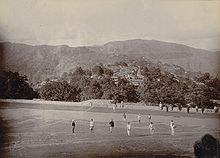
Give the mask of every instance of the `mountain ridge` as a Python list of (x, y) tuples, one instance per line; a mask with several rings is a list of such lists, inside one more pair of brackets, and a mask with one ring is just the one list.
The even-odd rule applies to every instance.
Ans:
[(143, 58), (164, 63), (177, 65), (182, 67), (188, 71), (203, 72), (208, 72), (213, 75), (219, 75), (218, 68), (218, 62), (219, 52), (213, 52), (201, 49), (191, 47), (181, 44), (152, 40), (133, 39), (135, 40), (117, 41), (112, 41), (100, 46), (90, 46), (70, 47), (67, 45), (59, 45), (55, 46), (47, 45), (36, 45), (36, 46), (20, 43), (13, 43), (7, 42), (1, 43), (2, 62), (6, 70), (16, 71), (26, 75), (32, 81), (44, 80), (46, 78), (61, 76), (65, 72), (72, 72), (77, 66), (90, 67), (98, 63), (109, 64), (117, 61), (140, 58)]

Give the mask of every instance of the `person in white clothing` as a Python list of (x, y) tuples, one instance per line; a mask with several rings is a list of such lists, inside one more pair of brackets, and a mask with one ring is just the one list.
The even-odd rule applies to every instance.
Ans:
[(131, 129), (131, 125), (129, 121), (127, 124), (127, 135), (130, 136)]
[(196, 105), (195, 109), (196, 107), (196, 113), (197, 111), (197, 114), (199, 109), (197, 105)]
[(163, 110), (163, 106), (161, 102), (159, 104), (160, 110)]
[(90, 121), (90, 131), (93, 132), (94, 128), (94, 122), (92, 118)]
[(170, 125), (171, 131), (171, 135), (174, 136), (175, 132), (176, 125), (175, 127), (173, 120), (171, 120)]
[(150, 133), (152, 136), (154, 133), (153, 123), (151, 121), (149, 125)]
[(116, 104), (117, 103), (113, 104), (113, 112), (117, 111), (116, 110)]

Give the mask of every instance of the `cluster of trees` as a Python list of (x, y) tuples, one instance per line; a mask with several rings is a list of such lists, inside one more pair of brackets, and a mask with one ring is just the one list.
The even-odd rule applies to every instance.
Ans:
[(41, 98), (49, 100), (53, 100), (74, 101), (81, 101), (91, 99), (113, 99), (119, 102), (123, 100), (129, 102), (138, 102), (139, 100), (138, 96), (139, 96), (135, 86), (130, 83), (130, 82), (123, 78), (119, 78), (117, 86), (111, 77), (113, 74), (112, 70), (108, 69), (101, 65), (98, 65), (93, 67), (91, 71), (89, 70), (84, 70), (80, 67), (76, 69), (74, 73), (70, 73), (70, 80), (68, 81), (63, 78), (58, 81), (50, 81), (40, 88), (38, 92)]
[(183, 106), (190, 104), (193, 106), (197, 105), (201, 107), (202, 106), (214, 106), (210, 99), (219, 99), (220, 86), (220, 80), (216, 78), (211, 78), (210, 74), (205, 74), (194, 81), (188, 78), (178, 77), (172, 74), (167, 72), (163, 74), (158, 67), (148, 69), (148, 67), (141, 67), (144, 78), (144, 83), (137, 87), (123, 77), (119, 77), (117, 85), (111, 78), (113, 74), (112, 70), (107, 68), (102, 65), (96, 65), (90, 70), (84, 70), (80, 67), (76, 69), (73, 73), (66, 74), (64, 78), (63, 78), (58, 81), (49, 81), (43, 86), (39, 90), (39, 94), (41, 98), (49, 100), (79, 101), (91, 99), (113, 99), (119, 102), (121, 101), (128, 102), (136, 102), (143, 101), (146, 103), (153, 103), (158, 104), (159, 102), (176, 105), (180, 104)]
[(8, 71), (10, 72), (8, 72), (4, 71), (0, 71), (0, 98), (5, 99), (5, 98), (10, 99), (14, 98), (15, 99), (32, 99), (38, 97), (37, 93), (31, 88), (27, 81), (27, 78), (28, 77), (19, 75), (19, 73), (15, 72)]
[(207, 74), (197, 79), (197, 81), (190, 80), (189, 78), (177, 77), (170, 73), (161, 73), (159, 68), (155, 68), (153, 71), (146, 68), (144, 70), (145, 80), (143, 85), (139, 87), (140, 95), (140, 99), (145, 101), (146, 102), (150, 102), (157, 103), (161, 102), (169, 104), (173, 104), (174, 106), (180, 104), (186, 107), (188, 103), (192, 106), (198, 105), (199, 106), (213, 106), (214, 103), (211, 102), (210, 99), (219, 99), (219, 94), (220, 90), (216, 89), (216, 84), (218, 84), (220, 80), (216, 78), (207, 80), (205, 81), (209, 84), (205, 84), (199, 81), (200, 80), (206, 76)]
[(220, 89), (220, 80), (217, 78), (212, 78), (207, 72), (194, 80), (187, 78), (175, 76), (168, 72), (165, 73), (160, 71), (160, 68), (156, 67), (151, 67), (141, 66), (142, 74), (145, 77), (143, 82), (139, 87), (135, 86), (123, 76), (118, 78), (117, 84), (112, 80), (113, 71), (101, 65), (96, 65), (90, 70), (83, 70), (80, 66), (72, 73), (66, 73), (60, 79), (55, 81), (47, 80), (45, 84), (35, 92), (30, 86), (27, 81), (27, 77), (19, 75), (17, 72), (12, 72), (0, 71), (0, 98), (32, 99), (38, 97), (48, 100), (61, 101), (80, 101), (92, 99), (112, 99), (118, 102), (124, 101), (125, 102), (137, 102), (142, 101), (146, 103), (153, 103), (157, 104), (160, 102), (167, 104), (187, 106), (185, 105), (190, 104), (193, 106), (214, 106), (210, 99), (219, 99)]

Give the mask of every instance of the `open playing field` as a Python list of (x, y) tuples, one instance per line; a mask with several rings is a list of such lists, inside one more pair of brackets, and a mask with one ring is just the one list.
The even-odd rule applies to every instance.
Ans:
[[(117, 109), (114, 114), (111, 107), (97, 107), (93, 103), (93, 107), (87, 106), (53, 105), (36, 104), (14, 103), (0, 103), (1, 125), (0, 123), (1, 135), (1, 156), (10, 157), (98, 157), (147, 157), (151, 158), (156, 157), (193, 157), (193, 145), (195, 141), (200, 139), (204, 134), (209, 133), (215, 137), (219, 137), (218, 115), (212, 114), (192, 114), (172, 112), (168, 113), (164, 111), (154, 110)], [(122, 116), (123, 112), (127, 112), (127, 117), (131, 124), (131, 136), (127, 136), (126, 129), (126, 124)], [(153, 136), (149, 134), (147, 114), (151, 114), (155, 132)], [(174, 120), (176, 127), (175, 136), (171, 136), (169, 126), (170, 120)], [(94, 133), (89, 132), (89, 120), (93, 117), (95, 126)], [(112, 133), (109, 132), (109, 122), (112, 118), (115, 122), (115, 126)], [(74, 134), (72, 133), (71, 120), (76, 120), (76, 129)], [(138, 124), (137, 117), (138, 113), (142, 114), (142, 123)]]

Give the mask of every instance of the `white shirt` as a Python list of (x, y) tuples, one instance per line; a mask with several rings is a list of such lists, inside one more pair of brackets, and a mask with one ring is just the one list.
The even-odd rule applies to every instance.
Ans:
[(131, 130), (129, 129), (131, 129), (131, 125), (129, 124), (127, 124), (127, 129)]
[(90, 126), (94, 126), (94, 122), (92, 121), (90, 121)]
[(174, 126), (174, 122), (170, 122), (170, 127), (173, 128)]

